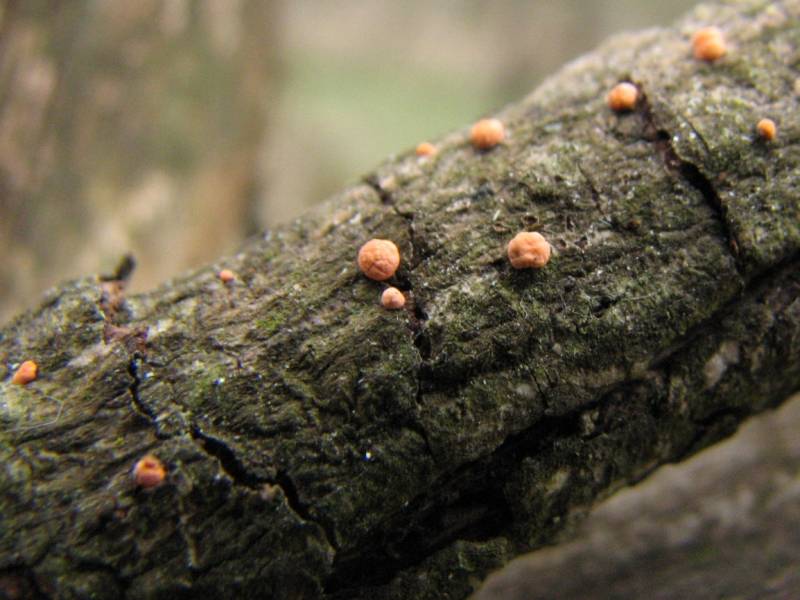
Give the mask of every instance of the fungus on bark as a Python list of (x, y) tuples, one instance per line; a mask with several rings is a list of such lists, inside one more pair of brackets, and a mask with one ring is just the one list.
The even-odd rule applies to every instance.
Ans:
[(509, 242), (507, 250), (508, 257), (511, 264), (515, 269), (534, 268), (541, 268), (545, 266), (550, 259), (551, 249), (550, 245), (544, 237), (539, 232), (520, 232)]
[(774, 121), (768, 118), (763, 118), (758, 122), (756, 127), (759, 135), (764, 141), (770, 141), (774, 140), (777, 134), (777, 127)]
[(11, 381), (13, 384), (22, 385), (26, 385), (36, 379), (38, 375), (38, 364), (32, 360), (25, 360), (19, 367), (14, 374)]
[(623, 112), (633, 110), (638, 99), (638, 88), (630, 82), (621, 82), (614, 86), (609, 92), (607, 98), (607, 104), (614, 112)]
[(161, 484), (164, 480), (166, 476), (166, 470), (162, 462), (155, 455), (149, 454), (138, 461), (134, 467), (133, 472), (134, 479), (137, 485), (143, 488), (147, 489), (155, 487)]
[(377, 239), (371, 239), (360, 248), (357, 259), (360, 270), (369, 278), (378, 281), (383, 281), (392, 277), (399, 266), (400, 262), (400, 254), (396, 245), (391, 240)]
[(501, 121), (495, 118), (480, 120), (473, 125), (470, 132), (470, 140), (473, 146), (478, 149), (485, 150), (492, 148), (500, 143), (505, 137), (505, 132), (504, 127)]
[(695, 32), (692, 38), (693, 55), (696, 59), (711, 62), (717, 60), (726, 54), (727, 50), (723, 34), (718, 28), (712, 26), (703, 28)]
[(394, 310), (402, 308), (405, 304), (405, 297), (401, 291), (394, 287), (389, 287), (384, 290), (381, 296), (381, 303), (383, 307), (390, 310)]

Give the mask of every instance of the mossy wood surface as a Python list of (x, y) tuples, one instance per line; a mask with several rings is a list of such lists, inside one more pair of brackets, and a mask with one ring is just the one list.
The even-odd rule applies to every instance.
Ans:
[[(800, 386), (800, 224), (797, 79), (800, 74), (800, 2), (751, 0), (700, 8), (676, 27), (617, 37), (554, 76), (523, 101), (500, 112), (509, 135), (500, 148), (478, 153), (468, 145), (466, 128), (438, 141), (439, 155), (425, 159), (404, 153), (298, 222), (250, 241), (239, 254), (166, 284), (152, 294), (123, 298), (114, 282), (86, 279), (63, 286), (0, 332), (0, 453), (0, 589), (9, 594), (64, 598), (464, 598), (488, 572), (520, 553), (550, 542), (594, 501), (729, 434), (749, 415), (776, 405)], [(357, 273), (356, 249), (370, 237), (394, 239), (405, 259), (394, 281), (411, 299), (409, 311), (385, 312), (378, 301), (382, 286)], [(513, 271), (505, 258), (504, 245), (521, 228), (541, 231), (556, 249), (549, 265), (540, 271)], [(724, 29), (730, 54), (713, 65), (691, 59), (690, 32), (711, 22)], [(169, 466), (169, 481), (152, 491), (136, 490), (129, 472), (135, 460), (152, 451)], [(605, 92), (620, 79), (636, 82), (643, 96), (635, 112), (616, 116), (605, 105)], [(27, 358), (39, 362), (41, 378), (24, 388), (10, 383), (13, 366)], [(778, 138), (769, 144), (757, 140), (754, 123), (766, 115), (778, 121)], [(224, 266), (239, 274), (236, 283), (226, 287), (215, 275)]]
[(793, 600), (800, 590), (800, 441), (800, 394), (776, 409), (751, 418), (734, 436), (680, 463), (664, 467), (639, 484), (620, 491), (596, 506), (564, 542), (521, 556), (490, 576), (470, 600), (617, 600), (637, 599), (668, 600), (676, 599), (709, 600), (732, 599)]

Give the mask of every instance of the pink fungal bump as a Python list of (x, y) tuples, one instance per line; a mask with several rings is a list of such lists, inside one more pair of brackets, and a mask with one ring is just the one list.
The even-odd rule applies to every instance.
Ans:
[(11, 380), (11, 384), (26, 385), (37, 379), (38, 375), (38, 366), (36, 362), (32, 360), (25, 360), (18, 368), (15, 372)]
[(476, 148), (482, 150), (488, 150), (498, 145), (505, 137), (505, 131), (503, 123), (499, 119), (493, 118), (479, 120), (473, 125), (470, 131), (470, 140), (472, 145)]
[(236, 279), (236, 275), (232, 270), (228, 269), (221, 269), (218, 274), (219, 279), (225, 284), (228, 284), (232, 282)]
[(400, 263), (400, 256), (399, 249), (392, 241), (383, 239), (371, 239), (360, 248), (357, 258), (358, 266), (365, 276), (376, 281), (383, 281), (392, 277), (398, 268)]
[(166, 470), (162, 462), (155, 456), (151, 454), (147, 454), (136, 463), (133, 470), (133, 477), (136, 484), (141, 487), (147, 489), (156, 487), (162, 483), (166, 477)]
[(419, 143), (415, 150), (416, 155), (422, 157), (436, 155), (437, 151), (436, 147), (432, 144), (427, 141)]
[(389, 287), (384, 290), (381, 296), (381, 304), (385, 309), (392, 310), (402, 309), (406, 301), (405, 297), (399, 289), (394, 287)]
[(711, 26), (699, 29), (692, 36), (692, 44), (693, 54), (696, 59), (711, 62), (715, 61), (723, 57), (727, 52), (727, 48), (723, 34), (718, 28)]
[(774, 121), (768, 118), (763, 118), (758, 121), (756, 128), (759, 136), (765, 141), (770, 141), (774, 140), (777, 134), (777, 127)]
[(614, 86), (609, 92), (607, 96), (607, 103), (610, 109), (616, 112), (623, 112), (632, 111), (635, 107), (639, 94), (638, 89), (634, 84), (627, 82), (621, 82)]
[(534, 268), (536, 269), (544, 267), (550, 259), (551, 249), (550, 245), (544, 237), (539, 232), (519, 232), (509, 243), (507, 249), (508, 258), (512, 266), (516, 269)]

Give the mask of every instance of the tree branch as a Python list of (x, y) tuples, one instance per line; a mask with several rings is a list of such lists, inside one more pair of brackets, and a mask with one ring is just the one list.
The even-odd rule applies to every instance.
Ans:
[[(779, 403), (800, 386), (800, 209), (796, 193), (798, 127), (793, 93), (798, 4), (751, 0), (702, 8), (675, 27), (619, 37), (561, 71), (521, 102), (499, 113), (510, 135), (500, 148), (477, 153), (462, 130), (442, 139), (433, 159), (403, 154), (303, 219), (247, 243), (240, 253), (141, 296), (124, 298), (121, 282), (86, 279), (63, 286), (0, 332), (2, 451), (0, 583), (46, 597), (186, 597), (461, 598), (488, 572), (522, 552), (547, 544), (595, 501), (731, 433), (744, 418)], [(382, 286), (357, 273), (355, 251), (370, 237), (392, 238), (405, 259), (393, 282), (412, 299), (408, 312), (385, 312), (377, 303)], [(505, 259), (504, 244), (523, 227), (540, 231), (552, 242), (556, 255), (541, 271), (514, 271)], [(713, 65), (693, 60), (688, 40), (693, 29), (712, 21), (726, 32), (730, 53)], [(134, 461), (150, 451), (169, 468), (168, 482), (152, 491), (136, 489), (129, 474)], [(621, 79), (635, 82), (644, 97), (634, 112), (617, 116), (604, 105), (607, 90)], [(40, 363), (41, 377), (26, 388), (9, 384), (12, 366), (28, 358)], [(768, 144), (757, 140), (753, 127), (763, 115), (778, 120), (779, 138)], [(223, 266), (237, 272), (236, 284), (224, 285), (215, 274)]]

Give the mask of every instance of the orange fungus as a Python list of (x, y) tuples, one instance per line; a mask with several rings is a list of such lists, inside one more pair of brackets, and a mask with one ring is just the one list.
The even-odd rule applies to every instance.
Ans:
[(384, 290), (381, 296), (381, 303), (383, 307), (390, 310), (394, 310), (402, 308), (405, 304), (405, 297), (401, 291), (394, 287), (389, 287)]
[(550, 245), (544, 237), (538, 232), (519, 232), (509, 243), (507, 249), (508, 257), (513, 267), (517, 269), (532, 268), (541, 268), (545, 266), (550, 259), (551, 249)]
[(391, 240), (377, 239), (371, 239), (360, 248), (357, 259), (360, 270), (369, 278), (378, 281), (383, 281), (392, 277), (399, 266), (400, 262), (400, 254), (396, 245)]
[(607, 95), (607, 104), (613, 111), (618, 112), (630, 111), (634, 109), (636, 103), (638, 98), (638, 89), (634, 84), (627, 82), (621, 82), (614, 86)]
[(717, 27), (705, 27), (695, 32), (692, 37), (692, 46), (695, 59), (712, 62), (720, 58), (726, 54), (727, 50), (725, 41), (722, 33)]
[(768, 118), (765, 118), (760, 120), (757, 124), (757, 130), (759, 135), (763, 140), (767, 141), (771, 141), (776, 138), (777, 133), (777, 129), (776, 125), (774, 121)]
[(25, 385), (35, 380), (38, 375), (38, 364), (32, 360), (25, 360), (19, 367), (14, 374), (11, 381), (14, 384)]
[(161, 484), (164, 480), (166, 476), (166, 470), (162, 462), (155, 455), (149, 454), (139, 460), (134, 467), (133, 476), (136, 484), (144, 488), (152, 488)]
[(473, 126), (470, 132), (470, 140), (473, 146), (478, 149), (484, 150), (492, 148), (500, 143), (505, 137), (505, 130), (502, 122), (495, 118), (478, 120)]
[(415, 151), (417, 156), (430, 156), (436, 154), (437, 151), (435, 146), (428, 142), (422, 142), (417, 146)]

